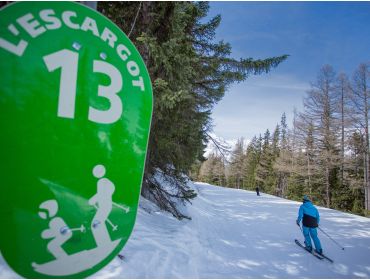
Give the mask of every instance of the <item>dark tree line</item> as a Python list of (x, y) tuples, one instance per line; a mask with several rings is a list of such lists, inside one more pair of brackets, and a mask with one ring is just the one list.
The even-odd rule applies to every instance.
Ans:
[[(328, 207), (364, 215), (369, 215), (370, 206), (369, 159), (369, 136), (368, 127), (370, 98), (370, 64), (360, 64), (350, 79), (344, 72), (337, 75), (332, 67), (327, 65), (322, 68), (303, 101), (304, 107), (303, 113), (295, 111), (292, 126), (288, 129), (285, 112), (272, 134), (267, 129), (263, 136), (254, 137), (247, 146), (243, 145), (244, 141), (240, 139), (232, 152), (231, 161), (227, 161), (222, 157), (212, 155), (202, 166), (197, 178), (215, 184), (219, 182), (215, 178), (226, 176), (226, 186), (253, 190), (258, 185), (262, 191), (291, 199), (300, 200), (304, 193), (311, 195), (316, 203)], [(225, 169), (207, 169), (208, 161), (213, 161), (213, 166), (224, 164)], [(223, 174), (213, 173), (217, 171)]]

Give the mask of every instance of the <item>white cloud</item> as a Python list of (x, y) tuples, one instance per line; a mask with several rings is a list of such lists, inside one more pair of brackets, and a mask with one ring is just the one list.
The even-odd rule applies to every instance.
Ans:
[(288, 125), (290, 125), (293, 115), (294, 107), (301, 111), (303, 98), (306, 92), (310, 87), (309, 83), (304, 82), (290, 75), (274, 74), (268, 74), (249, 78), (245, 82), (232, 86), (218, 105), (216, 105), (213, 113), (214, 125), (214, 132), (219, 136), (225, 139), (235, 139), (242, 137), (249, 139), (256, 135), (263, 134), (268, 129), (272, 132), (280, 121), (281, 115), (286, 112)]

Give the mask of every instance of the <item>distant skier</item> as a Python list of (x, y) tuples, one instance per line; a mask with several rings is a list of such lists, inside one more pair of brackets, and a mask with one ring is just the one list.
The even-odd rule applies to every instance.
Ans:
[(260, 196), (259, 189), (258, 185), (257, 187), (256, 185), (256, 190), (257, 196)]
[(304, 234), (306, 248), (311, 251), (312, 250), (312, 246), (311, 237), (314, 242), (315, 248), (317, 253), (322, 254), (323, 251), (321, 245), (320, 241), (317, 234), (317, 228), (319, 225), (320, 218), (319, 213), (317, 209), (310, 200), (307, 195), (304, 195), (303, 200), (303, 204), (300, 206), (297, 220), (295, 221), (299, 227), (302, 219), (303, 236)]

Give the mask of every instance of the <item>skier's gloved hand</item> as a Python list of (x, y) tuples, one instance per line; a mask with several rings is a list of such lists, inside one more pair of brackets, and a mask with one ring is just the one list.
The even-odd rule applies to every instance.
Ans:
[(296, 224), (299, 226), (300, 226), (299, 222), (300, 221), (296, 220)]

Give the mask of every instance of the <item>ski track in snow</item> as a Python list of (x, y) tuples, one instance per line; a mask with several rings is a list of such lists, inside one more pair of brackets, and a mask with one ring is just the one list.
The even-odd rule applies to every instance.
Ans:
[[(295, 237), (303, 241), (302, 235), (295, 223), (300, 203), (275, 197), (263, 193), (258, 198), (254, 192), (217, 187), (202, 183), (194, 183), (198, 195), (187, 208), (188, 213), (193, 219), (179, 221), (170, 215), (159, 210), (147, 200), (141, 199), (135, 228), (128, 242), (121, 253), (126, 257), (123, 261), (117, 258), (99, 272), (93, 275), (92, 278), (370, 278), (370, 219), (320, 207), (321, 228), (345, 248), (344, 252), (319, 230), (319, 236), (325, 253), (334, 260), (334, 264), (319, 260), (301, 249), (294, 242)], [(19, 276), (10, 270), (2, 258), (0, 258), (0, 278), (18, 278)]]

